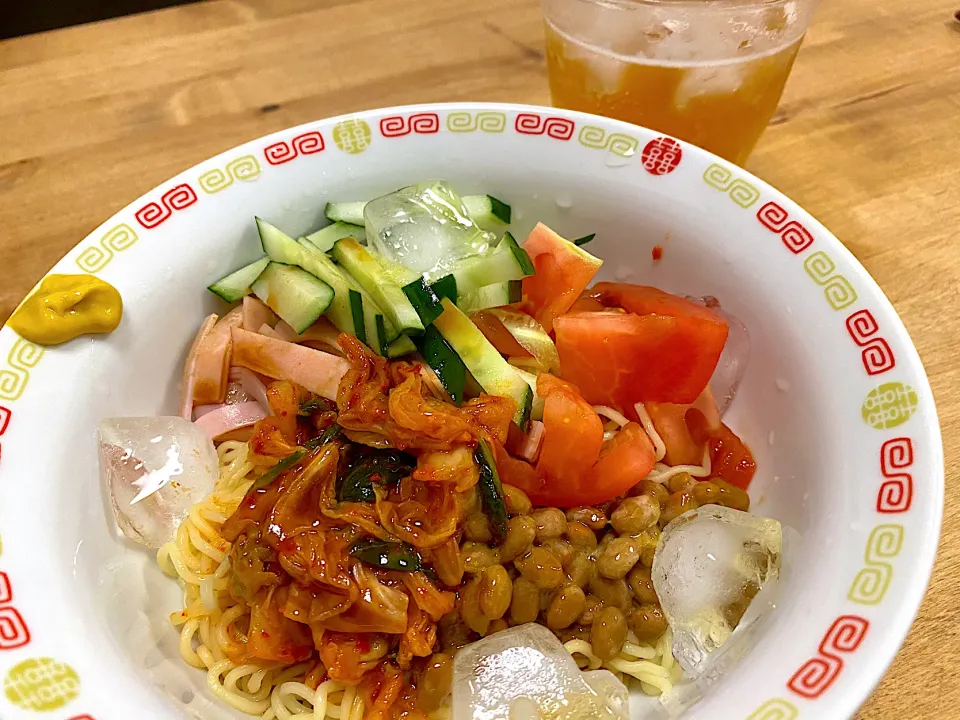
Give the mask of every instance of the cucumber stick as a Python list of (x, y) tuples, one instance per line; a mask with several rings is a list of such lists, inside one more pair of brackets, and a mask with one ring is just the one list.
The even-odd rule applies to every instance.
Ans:
[(316, 249), (307, 239), (303, 238), (297, 243), (301, 246), (300, 267), (328, 284), (333, 288), (335, 295), (326, 315), (338, 330), (356, 336), (361, 342), (368, 343), (364, 321), (364, 297), (358, 285), (324, 253)]
[(437, 329), (486, 393), (510, 398), (514, 400), (516, 407), (514, 421), (522, 430), (527, 428), (534, 394), (530, 386), (500, 354), (468, 317), (448, 299), (444, 298), (441, 302), (445, 311), (434, 323)]
[[(520, 280), (512, 280), (506, 282), (484, 286), (471, 293), (458, 296), (457, 305), (466, 313), (489, 308), (509, 305), (522, 301), (522, 286)], [(438, 295), (441, 290), (437, 289)]]
[[(378, 354), (387, 356), (391, 346), (400, 336), (399, 331), (384, 317), (382, 312), (370, 295), (342, 268), (334, 263), (327, 254), (321, 252), (306, 238), (301, 238), (299, 242), (305, 253), (304, 269), (330, 284), (338, 294), (327, 315), (337, 328), (355, 336)], [(392, 351), (404, 354), (413, 350), (412, 344), (398, 346)]]
[(295, 240), (279, 229), (258, 217), (255, 218), (263, 249), (271, 261), (288, 265), (297, 265), (301, 254), (301, 249)]
[(431, 367), (456, 405), (462, 404), (466, 379), (466, 367), (460, 357), (450, 346), (434, 325), (431, 325), (417, 341), (417, 348), (427, 364)]
[(463, 204), (473, 219), (482, 230), (495, 231), (511, 223), (511, 207), (499, 200), (489, 195), (462, 196)]
[(372, 298), (390, 321), (399, 331), (407, 334), (418, 335), (423, 333), (424, 325), (418, 313), (399, 285), (391, 279), (377, 260), (362, 246), (351, 237), (337, 241), (331, 253), (337, 261)]
[[(511, 222), (511, 209), (509, 205), (489, 195), (472, 195), (461, 198), (469, 214), (481, 229), (488, 231), (502, 230), (505, 226)], [(325, 210), (325, 215), (330, 221), (356, 225), (364, 225), (364, 208), (366, 203), (362, 201), (355, 202), (335, 202), (327, 203)]]
[(433, 289), (422, 276), (412, 270), (381, 255), (371, 253), (383, 269), (387, 277), (401, 287), (403, 292), (419, 315), (424, 326), (429, 326), (442, 312), (439, 299)]
[(330, 306), (334, 297), (334, 291), (330, 286), (299, 267), (271, 262), (252, 285), (253, 292), (299, 334), (307, 330)]
[(270, 262), (270, 258), (263, 258), (222, 278), (208, 287), (209, 290), (230, 304), (240, 300), (251, 292), (251, 286), (266, 268)]
[(319, 230), (305, 237), (310, 243), (322, 252), (329, 252), (332, 248), (336, 241), (348, 237), (352, 237), (360, 242), (365, 241), (365, 232), (364, 227), (340, 222), (336, 222)]
[(525, 250), (519, 245), (508, 231), (498, 246), (491, 252), (466, 258), (458, 262), (451, 270), (451, 274), (456, 278), (458, 294), (469, 294), (487, 285), (521, 279), (534, 274), (535, 270), (532, 262)]

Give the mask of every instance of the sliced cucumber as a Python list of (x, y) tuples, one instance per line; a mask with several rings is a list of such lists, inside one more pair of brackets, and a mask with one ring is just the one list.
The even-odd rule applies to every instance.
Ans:
[(444, 312), (434, 324), (485, 392), (489, 394), (512, 398), (517, 406), (514, 421), (522, 430), (527, 428), (533, 396), (530, 386), (500, 354), (468, 317), (448, 299), (442, 299)]
[(389, 358), (395, 358), (415, 352), (417, 349), (412, 340), (407, 335), (399, 335), (396, 339), (387, 346), (386, 356)]
[(264, 252), (268, 255), (271, 261), (288, 265), (298, 265), (302, 250), (295, 240), (285, 233), (257, 216), (256, 222)]
[(359, 242), (365, 241), (365, 229), (361, 226), (348, 224), (343, 222), (334, 222), (334, 223), (304, 237), (321, 251), (326, 252), (331, 250), (336, 241), (348, 237), (352, 237)]
[(514, 367), (515, 372), (529, 385), (533, 394), (530, 417), (533, 420), (542, 420), (545, 400), (543, 397), (537, 394), (537, 376), (520, 368)]
[(460, 357), (453, 350), (437, 329), (435, 325), (431, 325), (417, 341), (417, 348), (426, 362), (433, 370), (451, 397), (454, 403), (458, 405), (462, 404), (466, 377), (466, 367)]
[(263, 258), (222, 278), (208, 287), (209, 290), (230, 304), (240, 300), (251, 292), (251, 286), (270, 263), (270, 258)]
[(328, 202), (325, 208), (325, 216), (333, 222), (337, 222), (363, 226), (364, 222), (363, 210), (366, 203), (362, 201), (356, 202)]
[(458, 298), (458, 290), (456, 278), (452, 275), (446, 275), (434, 282), (431, 286), (438, 299), (448, 298), (457, 304)]
[(477, 195), (475, 196), (463, 196), (462, 200), (473, 220), (484, 230), (493, 231), (499, 230), (511, 223), (511, 207), (499, 200), (489, 195)]
[(473, 292), (459, 297), (457, 304), (465, 312), (472, 312), (493, 307), (499, 307), (519, 302), (522, 298), (522, 285), (520, 280), (512, 280), (506, 282), (484, 286)]
[(299, 334), (308, 329), (331, 305), (335, 294), (331, 286), (302, 269), (295, 266), (271, 262), (252, 285), (253, 292)]
[(362, 246), (352, 238), (338, 240), (332, 251), (333, 256), (353, 278), (374, 300), (384, 314), (399, 331), (409, 334), (422, 334), (424, 326), (417, 311), (399, 285), (392, 281), (377, 260)]
[(431, 324), (442, 312), (442, 308), (439, 303), (439, 299), (434, 291), (424, 278), (408, 268), (385, 257), (371, 252), (371, 256), (379, 262), (388, 278), (399, 285), (418, 314), (425, 327)]
[(507, 513), (504, 492), (497, 468), (493, 451), (486, 440), (481, 439), (475, 452), (474, 457), (479, 469), (479, 476), (477, 484), (482, 506), (489, 522), (490, 529), (496, 542), (502, 542), (506, 534), (507, 524)]
[(469, 294), (487, 285), (521, 279), (534, 274), (535, 270), (532, 262), (525, 250), (519, 245), (508, 231), (498, 246), (492, 252), (463, 259), (452, 268), (451, 273), (456, 279), (458, 292), (462, 294)]
[(334, 290), (334, 299), (325, 314), (339, 331), (356, 336), (362, 343), (367, 343), (367, 336), (364, 323), (364, 295), (353, 279), (331, 260), (327, 254), (319, 251), (307, 238), (301, 238), (298, 242), (301, 248), (300, 267), (329, 285)]
[[(461, 196), (463, 203), (471, 217), (481, 229), (488, 231), (502, 230), (504, 225), (511, 223), (511, 207), (505, 203), (489, 195)], [(325, 208), (325, 215), (330, 221), (358, 225), (364, 225), (364, 209), (366, 202), (329, 202)]]

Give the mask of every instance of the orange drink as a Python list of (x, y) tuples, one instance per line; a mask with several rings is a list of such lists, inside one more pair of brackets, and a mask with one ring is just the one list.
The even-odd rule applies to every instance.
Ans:
[(774, 113), (815, 6), (815, 0), (544, 0), (547, 63), (554, 105), (617, 118), (683, 139), (743, 165)]

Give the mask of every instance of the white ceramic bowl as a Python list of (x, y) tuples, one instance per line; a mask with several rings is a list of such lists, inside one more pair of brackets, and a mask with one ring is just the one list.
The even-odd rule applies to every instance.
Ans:
[[(326, 200), (366, 199), (428, 177), (448, 178), (461, 193), (490, 193), (512, 204), (519, 237), (540, 219), (570, 237), (596, 232), (590, 250), (604, 258), (603, 278), (651, 283), (679, 293), (716, 296), (748, 325), (754, 345), (750, 368), (727, 421), (753, 446), (759, 469), (751, 491), (755, 510), (796, 528), (803, 538), (772, 622), (753, 651), (688, 716), (692, 718), (775, 720), (848, 718), (862, 703), (895, 655), (916, 612), (931, 570), (941, 519), (943, 490), (942, 447), (933, 399), (917, 353), (897, 315), (872, 279), (838, 240), (798, 206), (747, 172), (692, 146), (613, 120), (540, 107), (461, 104), (391, 108), (312, 123), (248, 143), (181, 173), (112, 217), (60, 261), (52, 272), (96, 274), (119, 288), (125, 300), (124, 320), (115, 334), (44, 350), (0, 330), (0, 681), (0, 715), (8, 720), (50, 709), (64, 719), (236, 717), (206, 694), (203, 674), (182, 664), (167, 613), (180, 608), (177, 584), (161, 574), (151, 555), (119, 540), (108, 521), (98, 481), (94, 427), (103, 416), (175, 414), (182, 358), (201, 318), (216, 305), (205, 285), (259, 255), (254, 213), (296, 234), (318, 227)], [(662, 261), (652, 261), (653, 246), (663, 247)]]

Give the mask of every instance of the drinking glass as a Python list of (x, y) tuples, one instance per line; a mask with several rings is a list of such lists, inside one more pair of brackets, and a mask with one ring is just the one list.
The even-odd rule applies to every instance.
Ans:
[(552, 96), (555, 106), (603, 115), (641, 125), (696, 144), (742, 166), (773, 115), (818, 0), (543, 0), (546, 32), (546, 50)]

